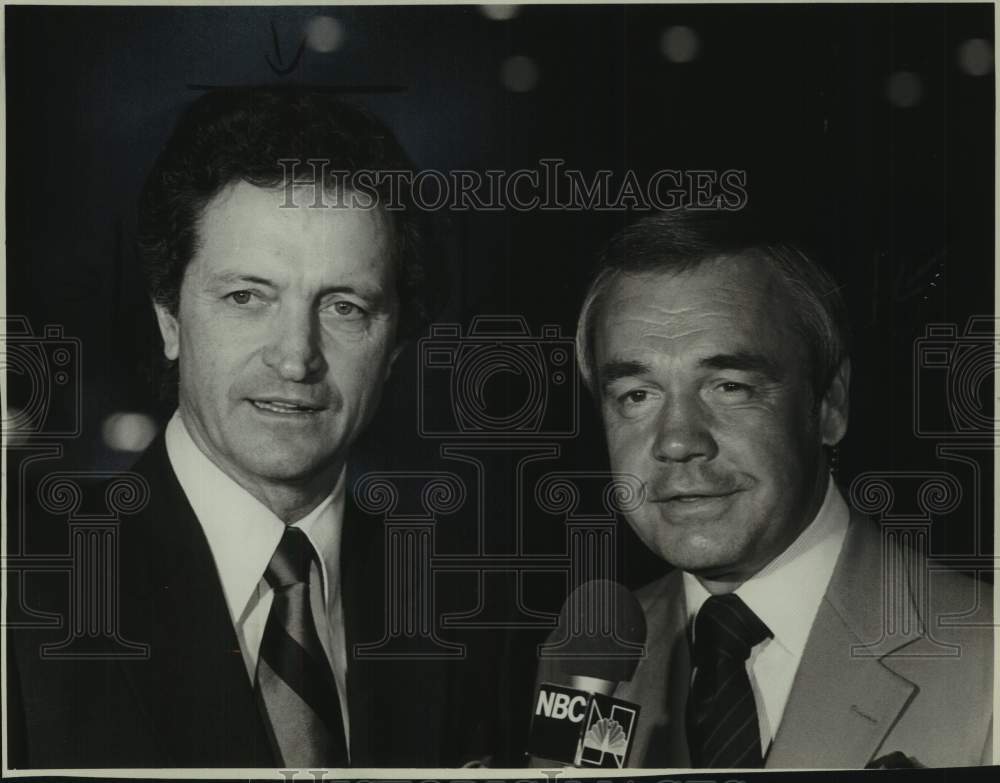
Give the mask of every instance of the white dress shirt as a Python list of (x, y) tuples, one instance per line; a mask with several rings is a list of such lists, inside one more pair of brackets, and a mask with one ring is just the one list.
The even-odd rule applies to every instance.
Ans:
[[(822, 504), (815, 518), (789, 547), (760, 571), (734, 591), (774, 634), (753, 648), (747, 662), (747, 669), (755, 699), (761, 736), (762, 756), (766, 753), (777, 732), (812, 625), (831, 577), (847, 531), (850, 514), (847, 506), (831, 478)], [(691, 622), (710, 594), (693, 575), (685, 572), (683, 578), (688, 618)]]
[[(178, 410), (167, 425), (165, 436), (168, 458), (206, 536), (222, 585), (225, 598), (250, 680), (254, 681), (258, 655), (274, 593), (263, 576), (285, 530), (285, 523), (223, 472), (194, 443)], [(337, 686), (346, 737), (349, 745), (349, 726), (346, 693), (347, 657), (339, 574), (339, 562), (344, 502), (344, 474), (343, 470), (333, 490), (309, 515), (293, 524), (304, 532), (319, 556), (312, 564), (310, 575), (310, 602), (321, 642), (329, 660)]]

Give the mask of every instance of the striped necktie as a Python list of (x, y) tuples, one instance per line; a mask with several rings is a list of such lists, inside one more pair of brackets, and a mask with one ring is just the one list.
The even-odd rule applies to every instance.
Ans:
[(343, 723), (336, 684), (318, 636), (309, 601), (309, 576), (314, 550), (305, 533), (299, 529), (288, 526), (264, 575), (274, 594), (261, 645), (255, 680), (255, 692), (269, 729), (273, 746), (286, 766), (301, 768), (347, 767), (348, 761)]
[(729, 594), (708, 597), (698, 613), (695, 621), (693, 660), (695, 665), (687, 708), (687, 733), (692, 765), (699, 768), (759, 768), (763, 766), (760, 731), (754, 697), (745, 665), (752, 647), (772, 635), (769, 629), (737, 595)]

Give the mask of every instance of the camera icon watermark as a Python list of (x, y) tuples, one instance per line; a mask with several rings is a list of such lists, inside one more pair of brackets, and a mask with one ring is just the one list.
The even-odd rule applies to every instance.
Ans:
[(914, 432), (918, 437), (955, 439), (980, 438), (992, 439), (1000, 430), (993, 414), (993, 381), (1000, 366), (1000, 340), (997, 329), (1000, 319), (989, 316), (974, 316), (969, 318), (961, 335), (957, 324), (929, 324), (924, 335), (914, 342), (914, 401), (913, 412)]
[(27, 319), (21, 316), (4, 317), (4, 332), (0, 356), (0, 371), (6, 375), (8, 396), (2, 422), (2, 435), (5, 440), (72, 438), (80, 436), (82, 416), (81, 363), (81, 345), (79, 339), (65, 336), (60, 325), (46, 325), (40, 335), (34, 334)]
[(478, 316), (472, 320), (468, 334), (463, 335), (459, 324), (438, 324), (431, 327), (430, 336), (419, 340), (418, 417), (419, 434), (426, 437), (531, 437), (564, 438), (577, 435), (579, 393), (573, 339), (562, 336), (559, 326), (544, 325), (537, 336), (532, 336), (526, 320), (519, 316)]
[[(151, 489), (143, 476), (130, 472), (78, 471), (54, 470), (46, 473), (37, 486), (37, 524), (48, 515), (65, 518), (67, 539), (64, 551), (30, 552), (25, 543), (25, 519), (21, 515), (18, 546), (15, 551), (7, 551), (1, 567), (7, 591), (8, 612), (2, 624), (9, 629), (51, 628), (63, 630), (64, 638), (39, 645), (39, 657), (84, 660), (144, 659), (150, 656), (149, 644), (126, 639), (121, 628), (121, 559), (119, 545), (122, 518), (141, 512), (149, 503)], [(29, 603), (27, 586), (29, 580), (62, 580), (67, 599), (56, 611), (40, 610)], [(103, 503), (93, 504), (94, 494), (100, 489)]]

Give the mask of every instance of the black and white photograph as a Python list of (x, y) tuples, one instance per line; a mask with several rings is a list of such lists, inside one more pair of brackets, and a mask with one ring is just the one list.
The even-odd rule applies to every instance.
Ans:
[(854, 779), (987, 779), (997, 764), (995, 575), (997, 401), (995, 4), (991, 3), (855, 3), (58, 5), (5, 2), (3, 10), (3, 526), (3, 776), (274, 779), (608, 779), (741, 783), (833, 769)]

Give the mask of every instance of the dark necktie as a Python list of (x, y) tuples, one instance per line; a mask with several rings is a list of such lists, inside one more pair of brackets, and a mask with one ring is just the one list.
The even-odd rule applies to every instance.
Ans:
[(687, 733), (693, 768), (758, 768), (763, 766), (760, 732), (754, 697), (745, 665), (752, 647), (772, 635), (766, 625), (734, 594), (710, 596), (697, 614), (694, 628), (693, 675), (687, 708)]
[(343, 723), (336, 684), (319, 638), (310, 605), (309, 573), (314, 551), (304, 532), (297, 528), (287, 527), (264, 575), (274, 594), (259, 653), (255, 683), (255, 689), (276, 749), (285, 766), (303, 768), (347, 767), (348, 763)]

